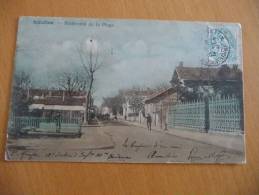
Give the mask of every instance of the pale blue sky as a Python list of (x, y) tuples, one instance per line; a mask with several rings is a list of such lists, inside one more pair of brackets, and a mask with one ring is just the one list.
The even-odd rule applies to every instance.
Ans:
[[(106, 48), (106, 51), (111, 50), (112, 56), (104, 66), (96, 73), (95, 94), (96, 103), (101, 103), (102, 97), (114, 95), (121, 88), (126, 88), (135, 85), (150, 87), (163, 82), (169, 82), (176, 66), (178, 65), (179, 61), (183, 61), (185, 66), (201, 66), (201, 60), (206, 58), (207, 54), (207, 50), (205, 42), (207, 38), (207, 26), (218, 27), (222, 27), (223, 24), (217, 23), (198, 23), (149, 20), (115, 20), (62, 18), (23, 17), (20, 20), (17, 42), (16, 65), (16, 71), (23, 70), (30, 72), (32, 76), (34, 86), (39, 87), (51, 87), (54, 78), (57, 72), (73, 69), (81, 70), (79, 58), (75, 50), (75, 45), (82, 44), (90, 37), (97, 40), (99, 47)], [(240, 33), (240, 26), (237, 24), (229, 24), (223, 28), (229, 29), (235, 39)], [(236, 63), (240, 64), (241, 58), (238, 58), (233, 61), (227, 63)], [(43, 23), (51, 22), (53, 24), (35, 24), (34, 20)], [(90, 23), (95, 25), (96, 21), (100, 26), (89, 26)], [(70, 22), (70, 25), (65, 25), (65, 21)], [(71, 26), (71, 22), (77, 23)], [(237, 54), (240, 50), (234, 52)]]

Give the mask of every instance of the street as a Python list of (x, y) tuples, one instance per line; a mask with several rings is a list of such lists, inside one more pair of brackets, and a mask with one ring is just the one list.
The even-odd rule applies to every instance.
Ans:
[(81, 138), (52, 138), (48, 137), (36, 138), (29, 138), (9, 139), (8, 144), (8, 150), (6, 157), (10, 160), (58, 161), (99, 162), (130, 162), (128, 163), (141, 162), (145, 163), (152, 162), (158, 163), (167, 162), (185, 162), (208, 163), (221, 162), (230, 163), (236, 161), (241, 161), (243, 158), (243, 153), (216, 146), (172, 135), (166, 132), (152, 130), (151, 132), (144, 128), (113, 120), (102, 122), (102, 125), (95, 127), (83, 127), (82, 132), (83, 134)]

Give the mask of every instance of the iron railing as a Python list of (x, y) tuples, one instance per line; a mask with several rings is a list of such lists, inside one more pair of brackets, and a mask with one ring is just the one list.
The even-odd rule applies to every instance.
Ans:
[(224, 98), (213, 98), (206, 101), (202, 100), (182, 103), (178, 103), (170, 106), (168, 117), (168, 127), (173, 128), (185, 128), (198, 131), (211, 132), (215, 131), (216, 132), (239, 134), (243, 133), (243, 106), (242, 102), (239, 98), (233, 97), (226, 97)]

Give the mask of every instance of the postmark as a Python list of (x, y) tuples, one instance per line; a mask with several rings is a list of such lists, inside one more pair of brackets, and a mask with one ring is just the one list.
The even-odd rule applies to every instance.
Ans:
[(219, 66), (223, 64), (227, 64), (229, 59), (233, 58), (235, 49), (234, 40), (233, 42), (234, 37), (232, 33), (227, 29), (223, 27), (219, 28), (212, 27), (208, 27), (208, 37), (207, 41), (208, 53), (208, 65), (213, 66)]

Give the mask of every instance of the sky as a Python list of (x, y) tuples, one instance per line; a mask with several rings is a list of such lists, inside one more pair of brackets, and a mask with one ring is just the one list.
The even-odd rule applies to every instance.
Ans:
[(226, 63), (233, 64), (242, 64), (241, 46), (241, 40), (236, 37), (240, 37), (240, 25), (231, 23), (226, 24), (218, 23), (168, 21), (150, 20), (131, 20), (97, 19), (63, 18), (37, 17), (20, 17), (17, 39), (17, 46), (15, 62), (16, 72), (23, 71), (27, 72), (31, 75), (33, 86), (36, 87), (48, 88), (53, 87), (57, 76), (61, 72), (75, 70), (83, 73), (82, 65), (76, 48), (79, 46), (87, 52), (89, 40), (95, 40), (91, 48), (99, 52), (104, 62), (101, 68), (96, 72), (94, 84), (94, 97), (96, 105), (101, 104), (103, 97), (116, 95), (119, 89), (129, 88), (133, 86), (149, 87), (153, 87), (162, 83), (169, 83), (175, 68), (181, 60), (185, 66), (202, 66), (201, 61), (208, 59), (208, 46), (206, 42), (208, 35), (207, 31), (208, 27), (215, 28), (225, 28), (232, 36), (230, 42), (232, 56), (227, 59)]

